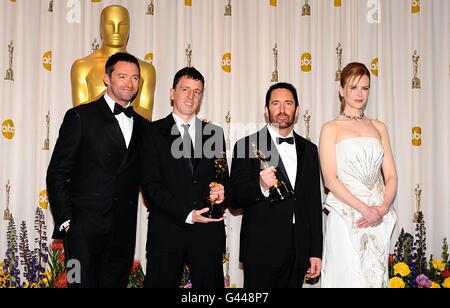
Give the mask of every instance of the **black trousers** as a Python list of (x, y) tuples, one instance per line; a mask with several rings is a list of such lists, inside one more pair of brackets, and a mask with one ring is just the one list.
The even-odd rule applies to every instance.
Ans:
[[(289, 236), (291, 237), (290, 241), (291, 245), (289, 246), (284, 260), (281, 266), (273, 266), (261, 264), (253, 264), (249, 262), (244, 263), (244, 288), (302, 288), (304, 276), (306, 272), (305, 267), (300, 265), (296, 256), (294, 229), (293, 225), (291, 234)], [(268, 259), (268, 264), (271, 262)]]
[(114, 245), (114, 241), (110, 235), (95, 235), (87, 233), (81, 226), (73, 225), (66, 236), (65, 243), (65, 250), (67, 263), (68, 267), (67, 270), (68, 288), (126, 288), (131, 270), (134, 256), (134, 247), (119, 247)]
[(179, 288), (184, 268), (185, 261), (189, 267), (192, 286), (194, 288), (224, 288), (223, 255), (204, 252), (193, 251), (193, 249), (187, 249), (183, 252), (167, 252), (151, 250), (147, 252), (147, 271), (144, 283), (144, 288)]

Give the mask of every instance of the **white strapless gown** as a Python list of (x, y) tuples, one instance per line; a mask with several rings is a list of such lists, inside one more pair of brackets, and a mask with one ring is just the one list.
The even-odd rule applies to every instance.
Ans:
[[(396, 220), (396, 214), (392, 208), (384, 217), (380, 226), (363, 229), (357, 228), (355, 222), (361, 218), (361, 214), (357, 211), (339, 200), (330, 192), (327, 197), (324, 205), (330, 212), (328, 216), (324, 241), (324, 251), (321, 284), (323, 288), (340, 287), (366, 288), (373, 287), (380, 288), (389, 286), (388, 262), (390, 239)], [(384, 200), (385, 189), (381, 169), (384, 156), (383, 147), (378, 139), (369, 137), (356, 137), (341, 141), (336, 146), (336, 152), (337, 174), (338, 178), (355, 196), (368, 205), (381, 205)]]

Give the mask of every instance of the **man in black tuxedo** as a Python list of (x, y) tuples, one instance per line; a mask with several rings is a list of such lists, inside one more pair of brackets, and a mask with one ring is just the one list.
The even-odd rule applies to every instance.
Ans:
[(223, 213), (219, 218), (208, 218), (209, 210), (204, 201), (210, 198), (217, 204), (223, 204), (229, 180), (228, 167), (224, 165), (223, 178), (220, 184), (216, 185), (216, 159), (225, 157), (225, 150), (223, 129), (215, 125), (202, 122), (197, 117), (203, 95), (205, 81), (201, 73), (193, 67), (187, 67), (176, 73), (170, 93), (173, 112), (165, 118), (151, 124), (143, 139), (143, 156), (144, 169), (143, 191), (149, 203), (149, 212), (147, 244), (147, 270), (144, 286), (149, 288), (160, 287), (178, 288), (185, 263), (189, 266), (193, 288), (224, 288), (224, 280), (222, 260), (225, 249), (225, 234)]
[[(237, 142), (234, 149), (231, 171), (231, 207), (244, 208), (241, 230), (240, 249), (240, 260), (244, 266), (244, 288), (272, 288), (301, 287), (305, 278), (314, 278), (319, 276), (321, 268), (322, 244), (322, 210), (320, 184), (320, 176), (317, 147), (293, 131), (294, 126), (300, 111), (297, 93), (295, 87), (287, 83), (277, 83), (268, 90), (266, 97), (265, 115), (269, 122), (262, 130)], [(286, 199), (271, 203), (269, 189), (276, 184), (278, 180), (283, 181), (293, 194)], [(258, 155), (267, 162), (265, 170), (260, 171), (263, 165), (253, 149), (259, 149)]]
[(141, 130), (148, 124), (146, 120), (135, 113), (130, 103), (138, 92), (140, 77), (139, 61), (132, 54), (118, 53), (109, 58), (105, 67), (104, 81), (107, 87), (106, 94), (97, 101), (71, 109), (66, 113), (47, 173), (47, 185), (51, 210), (55, 223), (54, 238), (64, 238), (67, 260), (79, 261), (81, 276), (68, 277), (76, 280), (68, 283), (72, 287), (126, 287), (134, 256), (138, 197), (140, 182), (140, 171), (139, 146)]

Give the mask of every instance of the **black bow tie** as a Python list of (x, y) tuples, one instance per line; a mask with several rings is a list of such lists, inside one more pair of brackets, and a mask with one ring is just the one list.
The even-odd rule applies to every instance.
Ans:
[(285, 142), (292, 145), (294, 144), (294, 137), (283, 138), (279, 138), (278, 136), (277, 141), (277, 142), (279, 145), (283, 143), (284, 142)]
[(129, 107), (125, 108), (120, 105), (116, 103), (115, 103), (113, 115), (118, 115), (123, 112), (127, 117), (132, 118), (134, 113), (133, 108), (131, 105)]

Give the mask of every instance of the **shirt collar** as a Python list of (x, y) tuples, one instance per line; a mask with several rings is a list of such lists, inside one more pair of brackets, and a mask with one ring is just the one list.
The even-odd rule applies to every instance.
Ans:
[[(107, 93), (105, 93), (104, 98), (108, 105), (111, 110), (111, 112), (114, 112), (114, 107), (116, 103)], [(129, 107), (131, 105), (130, 101), (125, 108)]]
[(178, 116), (174, 113), (172, 113), (172, 115), (178, 128), (180, 129), (184, 124), (189, 124), (189, 128), (195, 131), (196, 121), (197, 118), (195, 116), (187, 123), (186, 123)]
[[(275, 144), (278, 145), (277, 140), (277, 138), (287, 138), (294, 137), (293, 129), (288, 135), (289, 136), (284, 137), (279, 134), (272, 126), (273, 125), (269, 124), (267, 126), (272, 139)], [(294, 139), (295, 141), (295, 138)]]

